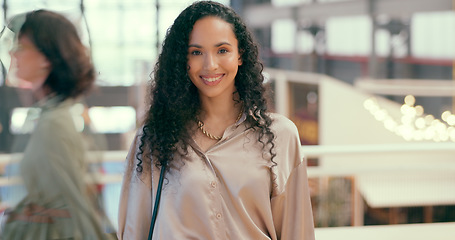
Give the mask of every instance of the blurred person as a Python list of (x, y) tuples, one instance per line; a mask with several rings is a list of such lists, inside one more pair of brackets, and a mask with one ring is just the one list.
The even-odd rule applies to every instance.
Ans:
[(80, 96), (89, 91), (95, 79), (95, 71), (88, 52), (81, 42), (75, 27), (70, 21), (60, 14), (45, 10), (39, 10), (26, 13), (25, 18), (17, 34), (16, 45), (11, 52), (16, 77), (28, 82), (34, 96), (37, 100), (36, 107), (40, 109), (36, 125), (24, 152), (20, 165), (20, 172), (27, 194), (13, 209), (8, 212), (3, 228), (2, 239), (14, 240), (41, 239), (107, 239), (108, 237), (104, 231), (99, 217), (89, 197), (89, 188), (85, 182), (86, 165), (85, 167), (86, 150), (81, 135), (76, 129), (70, 112), (70, 108)]
[[(181, 12), (169, 30), (155, 68), (150, 93), (150, 106), (144, 124), (138, 132), (127, 157), (127, 168), (124, 176), (120, 200), (118, 239), (146, 239), (149, 234), (152, 239), (178, 240), (183, 239), (262, 239), (307, 240), (314, 239), (314, 229), (305, 162), (301, 151), (297, 128), (291, 121), (283, 116), (268, 111), (265, 97), (264, 78), (262, 74), (263, 67), (258, 58), (258, 48), (253, 40), (252, 35), (238, 15), (230, 8), (212, 1), (203, 1), (194, 3)], [(157, 212), (156, 222), (152, 220), (153, 212)], [(160, 185), (160, 178), (164, 173), (164, 179)]]

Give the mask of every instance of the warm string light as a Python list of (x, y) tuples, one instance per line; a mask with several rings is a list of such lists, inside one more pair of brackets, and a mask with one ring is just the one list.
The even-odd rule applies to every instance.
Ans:
[(411, 95), (407, 95), (404, 100), (404, 104), (400, 107), (401, 119), (398, 120), (390, 115), (386, 109), (380, 107), (376, 99), (372, 97), (364, 101), (364, 107), (374, 116), (376, 120), (381, 121), (386, 129), (402, 137), (408, 141), (434, 141), (436, 142), (455, 141), (455, 115), (449, 111), (442, 112), (441, 119), (436, 118), (432, 115), (428, 115), (424, 114), (424, 108), (419, 105), (415, 106), (415, 98)]

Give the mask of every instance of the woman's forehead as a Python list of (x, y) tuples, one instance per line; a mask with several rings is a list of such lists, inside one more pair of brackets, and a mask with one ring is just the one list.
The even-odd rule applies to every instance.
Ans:
[(229, 23), (220, 18), (211, 16), (209, 17), (205, 17), (196, 21), (190, 34), (189, 44), (217, 44), (223, 42), (231, 43), (232, 44), (237, 43), (237, 39), (232, 28), (232, 24)]

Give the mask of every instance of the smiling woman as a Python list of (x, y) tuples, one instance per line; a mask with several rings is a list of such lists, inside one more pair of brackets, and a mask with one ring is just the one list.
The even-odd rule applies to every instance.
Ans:
[(201, 1), (190, 5), (177, 17), (169, 31), (154, 71), (150, 92), (150, 107), (143, 125), (131, 147), (127, 159), (127, 167), (123, 182), (120, 203), (118, 237), (122, 239), (146, 239), (149, 233), (152, 239), (253, 239), (258, 240), (293, 239), (314, 240), (313, 219), (309, 196), (306, 163), (300, 150), (300, 142), (296, 126), (285, 117), (268, 111), (265, 97), (264, 78), (262, 74), (263, 66), (258, 58), (258, 48), (245, 24), (232, 9), (213, 1)]

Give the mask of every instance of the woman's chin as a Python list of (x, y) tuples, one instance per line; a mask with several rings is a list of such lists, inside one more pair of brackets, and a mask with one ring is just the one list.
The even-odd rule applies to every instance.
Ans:
[(39, 89), (42, 88), (43, 85), (45, 81), (45, 79), (33, 79), (21, 77), (20, 75), (17, 75), (17, 78), (20, 80), (21, 84), (24, 88), (28, 88), (34, 91)]

